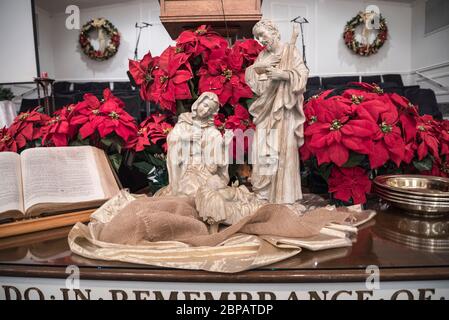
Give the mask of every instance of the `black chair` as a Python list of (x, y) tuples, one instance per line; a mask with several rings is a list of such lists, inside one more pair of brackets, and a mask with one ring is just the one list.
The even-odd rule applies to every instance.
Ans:
[(92, 82), (92, 91), (95, 92), (103, 92), (105, 88), (106, 89), (110, 89), (110, 83), (108, 82)]
[(316, 76), (318, 77), (312, 77), (308, 78), (307, 83), (307, 87), (321, 87), (321, 81), (320, 77)]
[(438, 107), (438, 105), (434, 91), (430, 89), (423, 89), (417, 88), (414, 86), (407, 89), (405, 96), (409, 99), (411, 103), (418, 106), (418, 110), (420, 115), (426, 114), (431, 115), (436, 119), (442, 119), (443, 117), (441, 112)]
[(320, 77), (312, 77), (308, 79), (306, 87), (306, 90), (304, 94), (304, 99), (306, 100), (322, 91), (321, 85), (321, 81)]
[(379, 75), (374, 75), (372, 76), (363, 76), (361, 77), (361, 81), (367, 83), (371, 84), (373, 83), (378, 84), (382, 82), (381, 76)]
[[(37, 99), (22, 99), (20, 108), (19, 113), (26, 112), (34, 109), (39, 106), (39, 100)], [(42, 103), (42, 100), (41, 101)]]
[(141, 121), (141, 103), (140, 99), (138, 95), (117, 95), (117, 99), (118, 98), (124, 102), (125, 106), (124, 108), (126, 112), (128, 112), (139, 124)]
[(333, 89), (340, 86), (345, 85), (351, 82), (358, 82), (359, 80), (359, 76), (342, 76), (340, 77), (335, 77), (321, 78), (322, 83), (322, 87), (325, 89)]
[(68, 94), (70, 91), (71, 82), (62, 81), (60, 82), (55, 82), (53, 85), (53, 89), (55, 94)]
[(92, 92), (92, 83), (90, 82), (86, 82), (88, 83), (74, 83), (74, 91), (77, 92)]
[(113, 82), (113, 91), (116, 92), (124, 92), (133, 91), (133, 89), (130, 82), (129, 81), (127, 82)]
[(110, 88), (110, 86), (109, 82), (87, 82), (85, 83), (74, 83), (74, 91), (79, 92), (90, 93), (103, 92), (104, 89), (109, 88)]
[(383, 78), (383, 82), (388, 83), (395, 83), (397, 86), (402, 87), (404, 86), (402, 78), (400, 74), (387, 74), (382, 76)]
[(380, 88), (382, 88), (385, 93), (396, 93), (403, 96), (404, 94), (404, 90), (403, 86), (398, 86), (396, 83), (392, 82), (384, 82), (379, 84)]
[(76, 94), (55, 94), (54, 98), (55, 100), (55, 110), (58, 110), (65, 106), (76, 103), (75, 98)]

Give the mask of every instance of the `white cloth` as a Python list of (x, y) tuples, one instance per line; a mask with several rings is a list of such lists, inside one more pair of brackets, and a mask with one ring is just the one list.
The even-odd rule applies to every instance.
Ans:
[(6, 101), (0, 101), (0, 128), (6, 127), (10, 126), (17, 115), (17, 108), (15, 104), (11, 101), (10, 101), (4, 100)]

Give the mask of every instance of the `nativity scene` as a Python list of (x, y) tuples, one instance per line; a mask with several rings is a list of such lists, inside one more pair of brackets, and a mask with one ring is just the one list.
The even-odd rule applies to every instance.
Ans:
[[(259, 289), (277, 282), (298, 287), (299, 280), (314, 299), (338, 296), (347, 287), (366, 284), (368, 266), (374, 266), (394, 283), (444, 280), (427, 286), (443, 290), (448, 277), (449, 149), (449, 121), (443, 112), (445, 100), (444, 64), (440, 56), (431, 66), (412, 70), (436, 33), (445, 32), (423, 23), (410, 31), (411, 17), (429, 19), (417, 11), (425, 7), (431, 17), (433, 0), (397, 1), (366, 5), (350, 0), (342, 7), (330, 0), (314, 2), (286, 0), (281, 3), (257, 0), (178, 1), (173, 0), (113, 1), (95, 0), (66, 6), (61, 2), (19, 0), (0, 4), (0, 22), (6, 31), (11, 16), (30, 11), (30, 48), (13, 52), (7, 36), (2, 53), (21, 65), (0, 62), (0, 200), (0, 280), (0, 298), (27, 298), (31, 291), (46, 299), (47, 289), (25, 288), (17, 279), (49, 275), (66, 279), (69, 269), (92, 282), (103, 281), (114, 299), (144, 294), (133, 285), (141, 281), (168, 288), (167, 282), (180, 283), (180, 292), (193, 292), (189, 286), (215, 284), (221, 287), (245, 284), (245, 291), (235, 297), (277, 297), (275, 293)], [(317, 294), (308, 287), (318, 281), (347, 286)], [(62, 298), (90, 298), (91, 289), (72, 291), (67, 284)], [(177, 293), (154, 289), (154, 299), (175, 298)], [(371, 295), (398, 297), (399, 293), (376, 288)], [(13, 39), (27, 39), (27, 35), (11, 29)], [(110, 279), (117, 280), (124, 290), (111, 289)], [(382, 74), (391, 69), (402, 70), (400, 74)], [(444, 51), (440, 45), (431, 58)], [(130, 17), (139, 17), (144, 21), (128, 21)]]

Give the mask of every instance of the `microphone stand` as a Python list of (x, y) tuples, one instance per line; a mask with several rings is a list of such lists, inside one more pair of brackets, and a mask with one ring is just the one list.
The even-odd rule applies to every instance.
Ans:
[(146, 23), (142, 23), (142, 25), (139, 25), (136, 21), (135, 28), (138, 29), (139, 29), (138, 35), (134, 52), (134, 60), (138, 60), (138, 47), (140, 40), (142, 29), (146, 28), (150, 26), (152, 26), (152, 24)]
[[(138, 48), (142, 31), (142, 29), (152, 26), (152, 24), (144, 22), (140, 23), (142, 24), (140, 26), (136, 21), (135, 28), (139, 29), (138, 36), (136, 42), (134, 53), (134, 60), (137, 61), (138, 59)], [(128, 69), (127, 74), (129, 79), (132, 86), (136, 88), (138, 87), (136, 83), (134, 78), (132, 76), (130, 71)], [(148, 101), (146, 101), (145, 104), (145, 113), (147, 116), (150, 111), (150, 105)], [(140, 95), (138, 95), (139, 101), (142, 102)]]
[(308, 69), (306, 58), (306, 53), (305, 55), (306, 49), (305, 43), (304, 41), (304, 37), (303, 24), (308, 23), (310, 22), (305, 18), (300, 16), (297, 17), (291, 20), (292, 23), (296, 23), (300, 24), (301, 35), (302, 41), (303, 59), (305, 65)]

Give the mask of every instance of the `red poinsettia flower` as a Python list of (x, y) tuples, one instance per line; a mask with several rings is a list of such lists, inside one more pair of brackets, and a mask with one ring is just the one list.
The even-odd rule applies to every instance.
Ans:
[(59, 146), (68, 146), (68, 141), (70, 134), (70, 125), (68, 119), (63, 115), (59, 114), (51, 118), (44, 127), (41, 128), (42, 138), (42, 145), (61, 147)]
[(210, 56), (207, 65), (201, 67), (198, 73), (200, 77), (199, 84), (199, 93), (212, 92), (217, 94), (221, 105), (228, 103), (235, 105), (239, 102), (240, 98), (251, 98), (253, 95), (252, 91), (246, 83), (245, 80), (245, 72), (243, 68), (243, 57), (239, 54), (237, 49), (228, 49), (225, 53), (218, 51), (214, 51)]
[(129, 70), (135, 82), (140, 88), (140, 94), (141, 98), (145, 101), (149, 101), (151, 93), (151, 86), (154, 80), (153, 72), (156, 67), (158, 63), (159, 57), (153, 57), (149, 51), (140, 61), (129, 60)]
[(255, 128), (255, 126), (252, 122), (248, 110), (238, 103), (234, 109), (234, 115), (229, 116), (226, 121), (225, 124), (225, 128), (233, 130), (240, 129), (244, 131), (249, 128)]
[(306, 128), (305, 132), (305, 136), (311, 138), (310, 143), (308, 146), (317, 156), (318, 164), (333, 162), (340, 167), (347, 162), (349, 158), (349, 150), (368, 155), (372, 153), (372, 138), (376, 132), (376, 124), (371, 121), (363, 119), (351, 119), (354, 109), (346, 101), (342, 101), (341, 97), (334, 97), (321, 101), (321, 108), (316, 122)]
[(159, 66), (153, 73), (155, 79), (153, 84), (150, 89), (150, 99), (160, 105), (163, 109), (167, 109), (174, 113), (176, 112), (176, 100), (192, 99), (188, 81), (193, 77), (190, 65), (187, 60), (189, 56), (183, 53), (176, 53), (175, 47), (168, 47), (162, 54), (159, 59)]
[(148, 131), (146, 126), (144, 126), (140, 125), (136, 134), (133, 140), (129, 141), (129, 142), (126, 146), (126, 148), (135, 150), (137, 152), (144, 151), (145, 147), (150, 145), (151, 144), (148, 137)]
[(440, 154), (443, 155), (448, 155), (449, 153), (449, 121), (447, 120), (443, 120), (437, 123), (436, 122), (435, 128), (438, 134), (440, 145)]
[(71, 125), (80, 126), (79, 130), (79, 134), (82, 139), (85, 139), (93, 134), (98, 127), (98, 125), (102, 122), (103, 118), (100, 113), (100, 109), (101, 103), (98, 98), (91, 94), (84, 94), (84, 100), (76, 105), (76, 115), (73, 116), (70, 121)]
[(361, 204), (366, 202), (366, 193), (370, 192), (371, 188), (371, 182), (365, 170), (359, 167), (349, 168), (340, 168), (333, 166), (330, 176), (328, 180), (329, 190), (333, 195), (337, 199), (348, 202), (352, 199), (354, 204)]
[(113, 95), (111, 90), (108, 88), (103, 90), (103, 100), (104, 104), (112, 103), (117, 105), (118, 107), (123, 108), (125, 107), (125, 105), (123, 101), (117, 97)]
[(229, 116), (226, 120), (224, 124), (225, 129), (233, 130), (234, 134), (233, 139), (231, 145), (232, 155), (234, 159), (240, 158), (247, 154), (248, 149), (252, 142), (252, 134), (246, 130), (250, 129), (255, 129), (255, 125), (251, 120), (248, 110), (239, 104), (234, 108), (234, 115)]
[[(320, 108), (319, 101), (324, 100), (325, 93), (320, 95), (312, 96), (305, 105), (304, 108), (305, 121), (304, 124), (304, 130), (309, 126), (317, 122), (319, 109)], [(309, 148), (311, 140), (311, 136), (304, 136), (305, 142), (300, 149), (301, 159), (306, 160), (310, 159), (314, 152)], [(329, 93), (327, 91), (326, 95)]]
[(140, 124), (137, 136), (129, 145), (128, 147), (133, 149), (138, 152), (144, 150), (145, 146), (148, 146), (152, 144), (158, 144), (162, 146), (164, 152), (167, 152), (167, 148), (168, 148), (166, 140), (169, 133), (173, 128), (171, 124), (166, 121), (167, 117), (164, 115), (157, 114), (159, 115), (152, 115), (145, 120)]
[(411, 163), (415, 156), (417, 148), (417, 145), (415, 141), (411, 141), (405, 144), (405, 150), (403, 160), (404, 163), (409, 164)]
[(408, 142), (415, 140), (416, 136), (417, 128), (416, 129), (417, 124), (416, 120), (419, 116), (417, 107), (410, 103), (406, 98), (399, 95), (394, 93), (387, 95), (399, 110), (399, 118), (403, 133), (404, 140), (408, 143)]
[[(374, 93), (378, 95), (382, 95), (384, 94), (383, 89), (382, 89), (375, 83), (357, 82), (350, 82), (349, 85), (351, 86), (355, 86), (359, 87), (365, 91), (365, 93)], [(346, 92), (352, 92), (347, 90), (352, 90), (354, 89), (349, 89), (344, 91)]]
[(227, 48), (228, 44), (226, 40), (221, 36), (217, 33), (212, 31), (210, 27), (205, 25), (203, 25), (194, 30), (186, 30), (181, 33), (176, 41), (176, 52), (182, 52), (190, 56), (191, 55), (194, 57), (202, 55), (206, 61), (212, 51), (217, 50), (223, 51)]
[(259, 42), (253, 39), (246, 39), (244, 40), (240, 40), (235, 42), (233, 49), (239, 53), (245, 60), (247, 66), (252, 65), (257, 58), (259, 54), (264, 48)]
[(417, 147), (418, 160), (421, 160), (426, 157), (429, 153), (436, 159), (440, 159), (439, 152), (439, 141), (437, 137), (437, 133), (435, 121), (432, 116), (428, 115), (424, 115), (417, 119), (417, 137), (418, 149)]
[(106, 102), (100, 106), (100, 113), (102, 116), (102, 120), (98, 124), (97, 129), (101, 138), (104, 138), (113, 132), (123, 139), (126, 143), (133, 138), (133, 135), (137, 132), (137, 128), (133, 117), (128, 114), (124, 109), (110, 99), (109, 103)]
[(218, 113), (214, 115), (214, 124), (217, 129), (223, 134), (225, 129), (226, 116), (224, 114)]
[(377, 168), (383, 165), (390, 159), (399, 167), (404, 157), (405, 149), (405, 144), (401, 134), (401, 130), (398, 125), (399, 119), (397, 108), (388, 100), (373, 100), (360, 104), (356, 111), (360, 118), (361, 119), (365, 119), (377, 124), (373, 138), (373, 148), (372, 152), (369, 156), (369, 159), (371, 168)]
[(4, 127), (0, 129), (0, 152), (8, 151), (12, 152), (16, 152), (18, 151), (18, 147), (16, 142), (9, 131), (6, 127)]
[(27, 142), (33, 141), (41, 137), (40, 127), (44, 125), (50, 118), (50, 117), (42, 113), (38, 112), (39, 107), (31, 111), (20, 113), (15, 119), (11, 125), (9, 131), (12, 136), (17, 144), (18, 149), (21, 149), (26, 146)]

